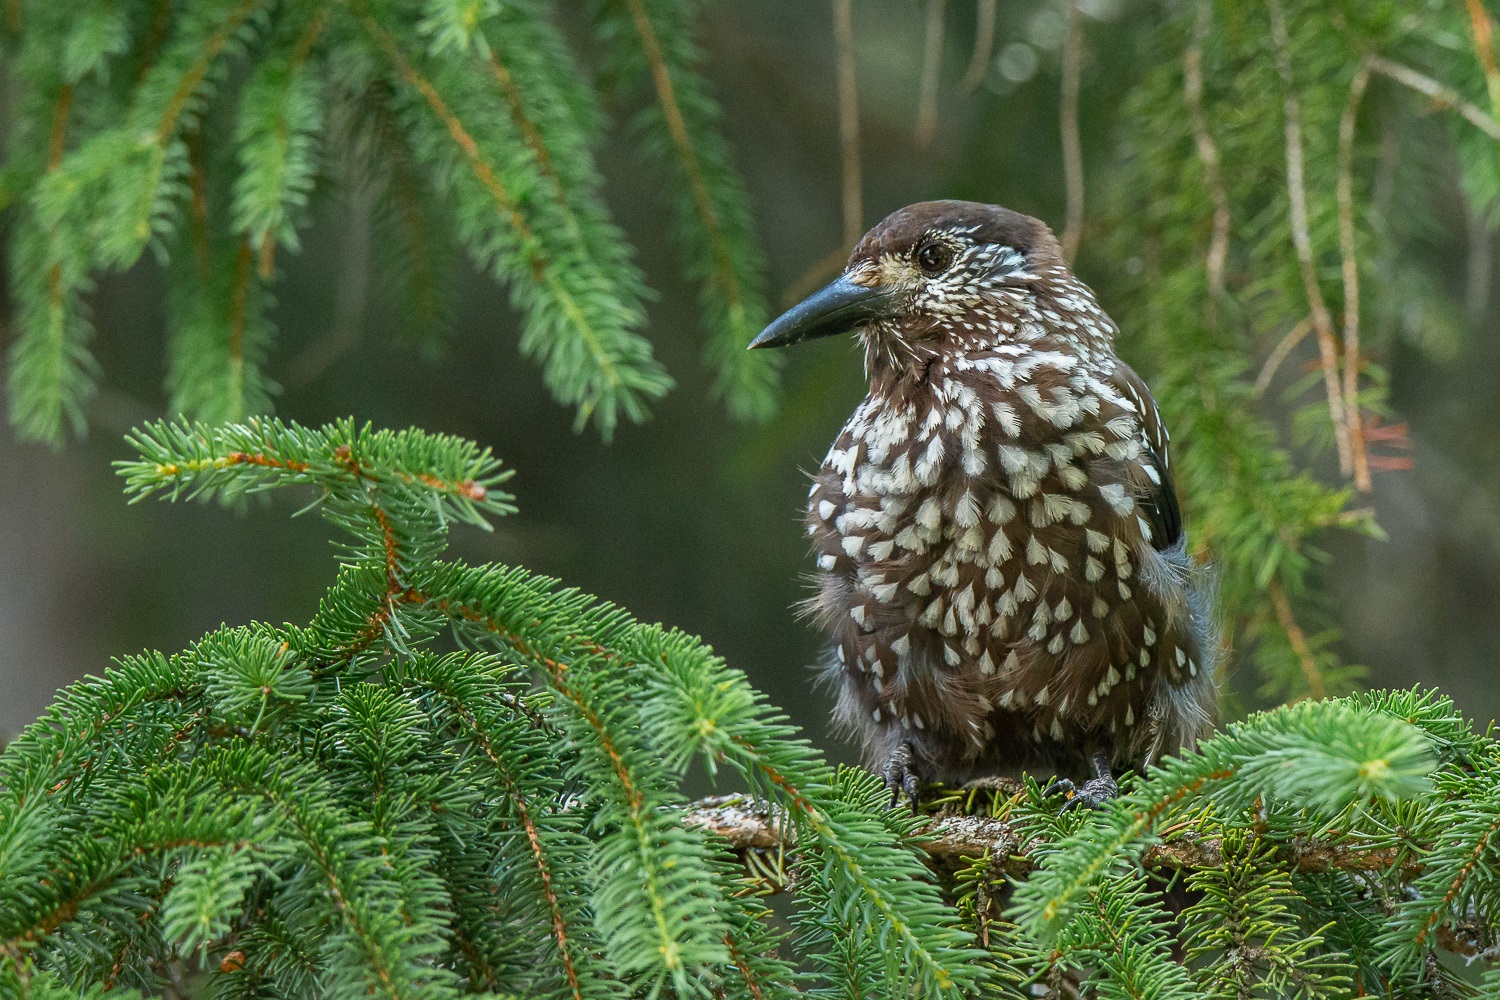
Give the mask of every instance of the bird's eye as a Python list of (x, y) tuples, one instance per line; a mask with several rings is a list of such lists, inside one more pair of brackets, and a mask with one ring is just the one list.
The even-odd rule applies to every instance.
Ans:
[(932, 276), (939, 274), (946, 270), (952, 263), (954, 255), (951, 247), (946, 244), (938, 242), (930, 242), (919, 248), (916, 257), (918, 264), (927, 275)]

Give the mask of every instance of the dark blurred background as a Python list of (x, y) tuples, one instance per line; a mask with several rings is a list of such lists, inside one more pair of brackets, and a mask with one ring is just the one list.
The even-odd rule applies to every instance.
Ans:
[[(370, 278), (368, 207), (334, 192), (277, 290), (279, 337), (268, 371), (283, 385), (279, 415), (312, 424), (349, 414), (389, 427), (414, 423), (491, 445), (512, 469), (520, 511), (489, 534), (461, 528), (453, 543), (464, 558), (521, 563), (705, 638), (842, 759), (851, 755), (824, 734), (827, 697), (810, 683), (817, 636), (794, 612), (809, 565), (799, 521), (807, 477), (863, 392), (860, 358), (852, 341), (820, 341), (788, 353), (782, 412), (765, 427), (736, 426), (708, 399), (694, 289), (683, 284), (658, 185), (619, 135), (601, 157), (617, 219), (629, 233), (654, 289), (650, 336), (679, 385), (644, 426), (622, 428), (611, 446), (571, 430), (573, 414), (549, 400), (536, 369), (517, 355), (517, 325), (500, 287), (471, 273), (463, 277), (455, 338), (443, 359), (424, 361), (400, 340), (399, 312)], [(57, 687), (144, 646), (173, 652), (221, 622), (307, 620), (333, 574), (334, 552), (317, 517), (288, 518), (303, 500), (289, 496), (236, 513), (211, 505), (125, 504), (109, 463), (127, 454), (120, 435), (164, 406), (161, 283), (153, 268), (104, 277), (94, 302), (105, 387), (93, 407), (90, 439), (59, 454), (0, 436), (0, 734), (12, 734), (43, 710)], [(1324, 575), (1345, 658), (1368, 665), (1371, 685), (1437, 684), (1482, 723), (1500, 712), (1500, 685), (1491, 681), (1500, 639), (1500, 437), (1493, 432), (1500, 407), (1489, 235), (1466, 221), (1458, 195), (1430, 242), (1469, 317), (1461, 337), (1439, 344), (1398, 344), (1389, 358), (1395, 419), (1410, 422), (1415, 470), (1378, 475), (1373, 502), (1389, 539), (1330, 538)], [(984, 85), (967, 97), (956, 87), (973, 51), (973, 6), (950, 2), (936, 138), (923, 150), (913, 140), (926, 8), (908, 0), (864, 0), (855, 7), (866, 226), (908, 202), (941, 196), (994, 201), (1062, 225), (1063, 192), (1058, 123), (1059, 51), (1067, 34), (1066, 6), (1048, 0), (1006, 0)], [(823, 2), (720, 3), (707, 13), (701, 38), (733, 148), (753, 198), (775, 305), (842, 242), (831, 11)], [(1080, 122), (1091, 202), (1116, 169), (1120, 100), (1139, 72), (1136, 10), (1125, 0), (1088, 0)], [(1111, 308), (1111, 280), (1124, 266), (1085, 232), (1077, 269)], [(1307, 343), (1287, 362), (1290, 371), (1313, 356)]]

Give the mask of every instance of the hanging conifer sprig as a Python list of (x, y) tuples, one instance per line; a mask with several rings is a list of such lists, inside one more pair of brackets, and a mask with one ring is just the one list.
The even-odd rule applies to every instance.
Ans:
[[(878, 780), (832, 769), (750, 685), (693, 637), (636, 622), (622, 611), (520, 569), (442, 561), (449, 525), (510, 511), (497, 461), (462, 439), (339, 424), (313, 430), (268, 419), (221, 426), (158, 422), (130, 436), (139, 458), (119, 464), (131, 497), (234, 497), (287, 485), (311, 488), (313, 504), (345, 534), (342, 572), (309, 626), (221, 628), (176, 657), (145, 653), (71, 689), (0, 756), (0, 990), (26, 996), (47, 985), (160, 988), (173, 977), (196, 971), (221, 995), (292, 994), (309, 987), (334, 996), (444, 996), (469, 991), (584, 998), (634, 995), (777, 997), (804, 983), (794, 951), (720, 841), (701, 826), (686, 824), (682, 781), (695, 764), (729, 769), (783, 809), (798, 833), (794, 858), (814, 888), (799, 903), (806, 919), (863, 948), (862, 980), (892, 983), (893, 996), (957, 997), (981, 981), (985, 968), (912, 847), (913, 817), (893, 812)], [(466, 649), (442, 654), (426, 647), (451, 634)]]
[[(646, 289), (623, 235), (611, 221), (592, 156), (606, 125), (596, 99), (543, 3), (454, 0), (422, 5), (399, 1), (215, 0), (147, 16), (124, 5), (26, 0), (12, 47), (20, 91), (3, 188), (13, 213), (11, 282), (18, 305), (10, 371), (11, 420), (25, 436), (59, 443), (67, 426), (79, 433), (96, 380), (85, 304), (92, 274), (133, 266), (148, 246), (171, 265), (170, 404), (190, 416), (234, 420), (268, 410), (278, 387), (266, 369), (275, 344), (268, 312), (275, 278), (298, 248), (320, 178), (339, 178), (338, 151), (319, 141), (326, 131), (365, 136), (381, 214), (400, 221), (391, 229), (409, 244), (388, 262), (406, 265), (391, 286), (410, 290), (413, 321), (440, 325), (440, 247), (455, 243), (509, 288), (522, 321), (521, 350), (539, 362), (552, 394), (607, 437), (621, 420), (640, 421), (672, 384), (644, 335)], [(657, 106), (682, 183), (668, 194), (682, 219), (690, 260), (702, 260), (710, 359), (720, 372), (716, 390), (737, 416), (765, 417), (774, 399), (774, 362), (740, 350), (765, 321), (759, 261), (739, 186), (689, 39), (698, 18), (694, 0), (658, 0), (635, 21), (662, 100)]]
[[(1117, 177), (1111, 261), (1139, 264), (1110, 272), (1127, 292), (1119, 314), (1128, 356), (1141, 359), (1172, 431), (1176, 475), (1194, 537), (1218, 569), (1230, 645), (1246, 651), (1259, 667), (1261, 698), (1340, 694), (1352, 689), (1363, 671), (1341, 661), (1318, 596), (1319, 541), (1331, 527), (1379, 534), (1365, 495), (1380, 484), (1379, 471), (1409, 468), (1412, 459), (1380, 441), (1387, 377), (1378, 360), (1391, 354), (1398, 338), (1418, 346), (1463, 336), (1432, 256), (1416, 235), (1438, 213), (1430, 171), (1396, 169), (1418, 144), (1454, 159), (1473, 214), (1493, 227), (1500, 186), (1500, 127), (1488, 112), (1489, 17), (1478, 3), (1419, 6), (1388, 0), (1337, 7), (1312, 0), (1198, 1), (1158, 9), (1142, 64), (1148, 67), (1124, 105), (1125, 168)], [(1336, 483), (1307, 471), (1310, 456), (1325, 452), (1339, 461)], [(1272, 391), (1294, 407), (1288, 427), (1279, 426), (1260, 398)], [(1453, 132), (1452, 146), (1443, 152), (1437, 125)]]

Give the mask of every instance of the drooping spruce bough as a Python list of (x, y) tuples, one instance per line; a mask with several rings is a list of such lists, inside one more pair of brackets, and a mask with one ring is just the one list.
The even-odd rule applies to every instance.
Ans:
[[(638, 421), (672, 383), (643, 333), (646, 289), (630, 248), (606, 208), (594, 157), (607, 125), (599, 95), (544, 0), (347, 0), (200, 0), (191, 4), (13, 0), (0, 18), (0, 39), (17, 96), (0, 179), (0, 208), (10, 207), (10, 285), (17, 304), (9, 376), (10, 420), (24, 437), (60, 444), (68, 427), (79, 433), (98, 380), (88, 299), (98, 272), (131, 268), (149, 248), (167, 268), (169, 412), (222, 421), (267, 412), (277, 386), (262, 368), (275, 338), (271, 318), (275, 284), (329, 188), (372, 201), (382, 264), (409, 311), (405, 326), (429, 345), (442, 342), (459, 251), (508, 287), (522, 322), (521, 349), (539, 363), (553, 396), (607, 436), (621, 418)], [(716, 393), (738, 417), (765, 418), (775, 402), (775, 361), (742, 351), (766, 320), (761, 255), (752, 239), (747, 201), (718, 128), (719, 112), (697, 67), (697, 0), (592, 0), (587, 16), (608, 91), (629, 109), (643, 154), (660, 166), (686, 270), (700, 287)]]
[[(119, 464), (132, 496), (228, 497), (297, 484), (344, 534), (341, 573), (307, 626), (220, 628), (178, 655), (140, 654), (73, 686), (0, 756), (0, 995), (41, 997), (208, 988), (213, 996), (441, 996), (464, 992), (532, 996), (1032, 996), (1037, 986), (1059, 996), (1085, 974), (1104, 997), (1417, 996), (1467, 989), (1434, 958), (1439, 947), (1494, 958), (1500, 890), (1500, 747), (1430, 693), (1383, 693), (1277, 709), (1232, 726), (1184, 760), (1168, 760), (1102, 813), (1064, 815), (1029, 782), (985, 819), (996, 852), (943, 842), (946, 818), (893, 811), (878, 779), (829, 766), (744, 679), (699, 642), (522, 570), (442, 559), (450, 522), (477, 524), (511, 509), (497, 460), (460, 438), (335, 425), (316, 430), (263, 420), (219, 426), (158, 422), (130, 437), (139, 457)], [(681, 790), (685, 773), (699, 765), (775, 805), (765, 841), (781, 844), (749, 867), (696, 816)], [(1175, 871), (1193, 901), (1176, 926), (1158, 891)], [(764, 894), (789, 885), (795, 891), (791, 928), (770, 913)], [(923, 866), (918, 843), (940, 858), (941, 881)]]

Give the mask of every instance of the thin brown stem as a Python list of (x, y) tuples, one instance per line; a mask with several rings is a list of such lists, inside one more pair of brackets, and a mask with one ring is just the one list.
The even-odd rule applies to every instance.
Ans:
[(60, 165), (66, 150), (66, 135), (74, 97), (74, 87), (69, 84), (64, 84), (58, 89), (56, 102), (54, 106), (48, 145), (47, 170), (54, 170)]
[(833, 0), (834, 32), (836, 49), (840, 147), (842, 172), (842, 201), (844, 242), (846, 247), (854, 247), (863, 233), (862, 185), (859, 146), (859, 116), (852, 15), (852, 0)]
[(1222, 172), (1221, 156), (1211, 134), (1203, 102), (1203, 47), (1212, 27), (1212, 7), (1208, 0), (1200, 0), (1195, 21), (1193, 41), (1184, 52), (1184, 91), (1198, 156), (1204, 167), (1205, 180), (1213, 207), (1212, 233), (1206, 257), (1208, 296), (1205, 306), (1205, 319), (1210, 329), (1217, 327), (1219, 303), (1225, 293), (1225, 268), (1230, 238), (1231, 214), (1229, 199)]
[(1317, 337), (1330, 418), (1333, 425), (1341, 473), (1347, 476), (1353, 473), (1351, 437), (1340, 380), (1338, 352), (1333, 324), (1317, 277), (1315, 252), (1310, 231), (1305, 183), (1300, 102), (1296, 92), (1287, 22), (1280, 0), (1267, 0), (1266, 5), (1270, 16), (1271, 34), (1278, 70), (1284, 86), (1284, 120), (1290, 224), (1304, 287)]
[(977, 0), (976, 11), (975, 42), (970, 61), (960, 84), (960, 90), (966, 96), (970, 95), (983, 83), (988, 71), (994, 43), (996, 24), (997, 0)]
[(1304, 318), (1294, 326), (1278, 343), (1267, 358), (1255, 382), (1253, 392), (1256, 397), (1262, 396), (1268, 388), (1273, 377), (1290, 352), (1313, 330), (1310, 318)]
[(917, 148), (925, 149), (931, 144), (936, 130), (942, 57), (945, 30), (946, 0), (927, 0), (927, 15), (918, 109), (914, 138)]
[(1500, 117), (1500, 67), (1497, 63), (1493, 40), (1493, 22), (1483, 5), (1482, 0), (1467, 0), (1467, 7), (1473, 34), (1476, 54), (1484, 74), (1491, 105), (1491, 113)]
[(1350, 91), (1340, 122), (1337, 192), (1344, 304), (1343, 341), (1343, 388), (1345, 405), (1348, 416), (1354, 480), (1357, 491), (1368, 493), (1372, 487), (1368, 457), (1358, 396), (1360, 361), (1360, 291), (1352, 187), (1353, 148), (1358, 110), (1369, 79), (1369, 68), (1362, 63), (1351, 80)]
[(1070, 5), (1068, 33), (1063, 53), (1060, 101), (1060, 124), (1066, 200), (1065, 225), (1061, 243), (1065, 259), (1071, 264), (1076, 255), (1082, 234), (1085, 192), (1078, 111), (1083, 43), (1082, 14), (1075, 0)]
[(1268, 587), (1274, 611), (1293, 651), (1298, 658), (1308, 687), (1308, 696), (1315, 700), (1322, 700), (1327, 694), (1326, 684), (1304, 631), (1296, 620), (1285, 590), (1279, 581), (1273, 579)]
[(1440, 108), (1452, 108), (1477, 127), (1496, 140), (1500, 140), (1500, 122), (1449, 87), (1409, 67), (1372, 53), (1365, 61), (1370, 69), (1428, 97)]

